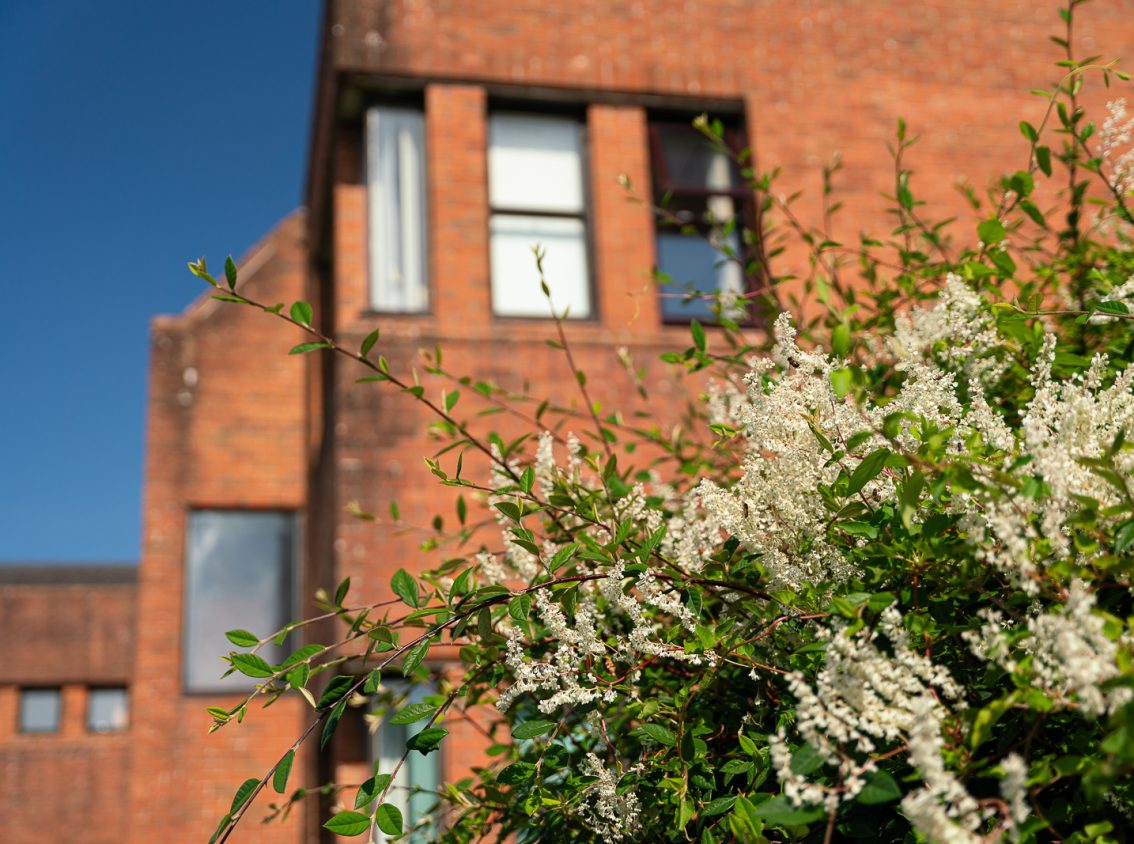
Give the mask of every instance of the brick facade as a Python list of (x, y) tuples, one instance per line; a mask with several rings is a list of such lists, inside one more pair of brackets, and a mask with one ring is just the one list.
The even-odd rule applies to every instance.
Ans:
[[(915, 191), (943, 215), (964, 210), (954, 185), (1021, 168), (1026, 152), (1015, 124), (1022, 116), (1038, 123), (1044, 102), (1026, 92), (1054, 78), (1056, 9), (1026, 0), (907, 4), (889, 0), (784, 3), (771, 0), (588, 0), (494, 4), (433, 0), (328, 0), (305, 212), (288, 217), (242, 261), (241, 290), (270, 303), (309, 299), (319, 323), (349, 347), (380, 326), (380, 351), (400, 375), (421, 367), (419, 351), (441, 344), (449, 368), (585, 411), (562, 353), (548, 347), (549, 320), (494, 317), (490, 292), (487, 164), (489, 114), (495, 108), (569, 111), (586, 126), (586, 171), (595, 317), (569, 325), (578, 366), (591, 374), (591, 399), (657, 423), (678, 418), (690, 384), (657, 363), (657, 353), (688, 345), (688, 328), (663, 325), (650, 270), (656, 261), (652, 213), (618, 184), (626, 176), (640, 198), (652, 195), (648, 127), (651, 114), (731, 113), (745, 128), (761, 171), (783, 166), (782, 192), (807, 191), (797, 207), (804, 220), (816, 220), (820, 166), (838, 151), (844, 163), (834, 235), (854, 242), (860, 229), (884, 234), (890, 226), (880, 194), (893, 190), (893, 170), (884, 150), (900, 115), (922, 139), (910, 155)], [(307, 714), (301, 702), (288, 699), (206, 739), (206, 705), (236, 701), (225, 696), (185, 694), (181, 680), (186, 518), (192, 508), (285, 509), (302, 518), (301, 611), (312, 612), (311, 594), (351, 575), (353, 602), (384, 599), (395, 569), (422, 570), (441, 558), (418, 547), (435, 512), (454, 523), (453, 491), (438, 487), (420, 459), (437, 447), (424, 434), (429, 415), (397, 391), (355, 381), (362, 369), (326, 356), (286, 356), (301, 336), (274, 319), (204, 297), (179, 317), (157, 319), (153, 327), (143, 546), (137, 601), (129, 756), (119, 745), (104, 784), (124, 798), (112, 807), (120, 841), (205, 841), (241, 781), (269, 769), (303, 727)], [(428, 212), (430, 312), (414, 315), (376, 314), (369, 305), (369, 246), (363, 122), (367, 105), (410, 102), (424, 111)], [(1080, 9), (1076, 37), (1084, 52), (1121, 56), (1132, 41), (1134, 22), (1129, 2), (1096, 2)], [(348, 721), (329, 758), (298, 760), (291, 785), (314, 785), (330, 774), (353, 780), (366, 770), (361, 723)], [(245, 823), (233, 841), (316, 842), (325, 805), (301, 807), (285, 825)], [(457, 778), (478, 758), (484, 742), (469, 725), (455, 724), (443, 750), (446, 776)], [(621, 346), (649, 370), (650, 405), (642, 404), (614, 355)], [(11, 794), (19, 757), (0, 725), (0, 793)], [(15, 723), (12, 688), (0, 686), (0, 722)], [(456, 415), (472, 420), (479, 406), (467, 389)], [(371, 523), (348, 515), (348, 503), (380, 516)], [(469, 455), (464, 473), (485, 475), (484, 462)], [(490, 423), (506, 434), (519, 423), (495, 416)], [(403, 524), (387, 519), (391, 499), (399, 503)], [(325, 625), (309, 635), (325, 643), (335, 630)], [(261, 816), (270, 798), (261, 796), (251, 814)], [(443, 384), (425, 379), (432, 396)]]

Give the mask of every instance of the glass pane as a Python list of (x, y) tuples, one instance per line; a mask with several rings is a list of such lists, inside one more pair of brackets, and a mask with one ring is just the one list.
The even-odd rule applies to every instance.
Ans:
[(526, 316), (549, 318), (551, 314), (547, 300), (542, 292), (533, 247), (538, 244), (546, 253), (543, 265), (555, 310), (561, 314), (568, 307), (570, 318), (585, 318), (591, 314), (591, 308), (584, 223), (575, 218), (554, 218), (496, 214), (491, 217), (491, 244), (490, 249), (493, 313), (503, 316)]
[(58, 732), (60, 724), (61, 704), (61, 693), (58, 688), (52, 689), (25, 689), (20, 692), (19, 731), (27, 733), (43, 733)]
[(667, 180), (658, 186), (659, 190), (683, 188), (717, 190), (730, 190), (742, 184), (735, 166), (731, 159), (691, 126), (660, 126), (660, 136)]
[(100, 689), (90, 689), (88, 697), (88, 729), (93, 732), (108, 732), (125, 730), (128, 719), (128, 705), (127, 690), (123, 688), (102, 688)]
[[(187, 547), (184, 670), (186, 688), (192, 691), (246, 690), (255, 686), (255, 680), (236, 673), (220, 680), (225, 667), (220, 657), (234, 649), (224, 632), (240, 627), (264, 637), (290, 621), (293, 542), (293, 515), (281, 512), (227, 511), (196, 511), (190, 514)], [(257, 652), (272, 664), (287, 656), (282, 647), (269, 645)]]
[(423, 141), (423, 115), (416, 110), (389, 108), (371, 108), (367, 114), (367, 149), (369, 248), (372, 306), (377, 310), (388, 312), (423, 312), (428, 306), (426, 226), (425, 161)]
[(571, 213), (582, 213), (584, 207), (579, 124), (571, 119), (542, 116), (499, 114), (490, 118), (488, 163), (490, 204), (494, 208), (508, 210), (524, 210)]
[[(440, 781), (440, 758), (438, 750), (426, 755), (411, 750), (395, 778), (386, 799), (400, 809), (404, 820), (404, 829), (408, 830), (430, 815), (438, 801), (435, 793)], [(372, 738), (372, 757), (378, 764), (378, 773), (391, 773), (405, 751), (407, 741), (427, 726), (425, 721), (409, 725), (390, 725), (387, 717)], [(410, 704), (423, 702), (425, 697), (436, 692), (432, 687), (385, 680), (382, 686), (398, 698), (399, 704), (391, 709), (390, 714)], [(408, 844), (422, 844), (436, 838), (436, 830), (426, 826), (406, 838), (400, 839)], [(383, 844), (391, 839), (376, 829), (373, 841)]]
[[(661, 286), (661, 307), (663, 318), (670, 321), (685, 321), (696, 319), (703, 322), (715, 320), (711, 300), (701, 299), (686, 300), (683, 295), (691, 290), (709, 294), (721, 294), (739, 295), (743, 289), (743, 278), (740, 266), (734, 261), (726, 258), (702, 236), (673, 233), (659, 233), (657, 240), (658, 270), (671, 278), (673, 283)], [(729, 247), (735, 251), (739, 246), (735, 233), (729, 240)]]

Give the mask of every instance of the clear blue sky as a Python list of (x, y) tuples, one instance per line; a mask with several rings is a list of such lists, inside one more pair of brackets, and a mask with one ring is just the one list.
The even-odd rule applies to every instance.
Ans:
[(219, 268), (228, 252), (238, 256), (302, 200), (320, 14), (318, 0), (197, 0), (193, 3), (114, 0), (0, 0), (0, 300), (5, 318), (0, 365), (0, 560), (134, 560), (138, 559), (149, 319), (154, 314), (179, 312), (201, 291), (185, 268), (186, 261), (204, 255)]

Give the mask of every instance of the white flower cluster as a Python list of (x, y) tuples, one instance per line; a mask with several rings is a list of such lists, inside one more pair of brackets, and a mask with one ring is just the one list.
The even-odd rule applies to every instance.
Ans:
[(946, 765), (942, 756), (943, 743), (938, 705), (932, 697), (926, 695), (914, 701), (911, 713), (913, 717), (908, 736), (908, 756), (910, 764), (918, 771), (923, 783), (922, 787), (906, 795), (901, 802), (903, 812), (915, 830), (936, 844), (977, 844), (984, 840), (977, 832), (992, 812), (983, 809)]
[[(732, 490), (725, 490), (704, 479), (696, 491), (711, 525), (738, 538), (750, 550), (764, 555), (761, 561), (772, 589), (800, 588), (803, 584), (845, 579), (854, 573), (848, 562), (825, 540), (825, 525), (830, 516), (816, 492), (818, 485), (834, 483), (841, 466), (828, 462), (831, 455), (812, 431), (812, 425), (831, 441), (841, 441), (840, 431), (855, 432), (863, 427), (863, 419), (852, 402), (836, 399), (829, 377), (839, 364), (825, 355), (804, 351), (796, 343), (790, 315), (784, 313), (775, 322), (776, 343), (773, 354), (781, 370), (779, 379), (766, 386), (765, 377), (774, 367), (770, 361), (761, 362), (747, 377), (748, 391), (743, 403), (733, 402), (729, 410), (747, 438), (748, 448), (743, 465), (743, 477)], [(875, 482), (863, 492), (868, 496), (887, 482)]]
[(833, 631), (821, 630), (820, 637), (826, 639), (826, 658), (813, 687), (797, 674), (789, 678), (789, 686), (797, 700), (795, 729), (827, 764), (839, 767), (839, 789), (810, 782), (792, 771), (784, 732), (771, 739), (771, 757), (787, 797), (796, 805), (820, 803), (829, 809), (856, 796), (865, 783), (865, 775), (872, 769), (871, 756), (913, 737), (915, 730), (930, 727), (938, 731), (947, 712), (936, 696), (959, 702), (963, 691), (946, 670), (912, 649), (899, 612), (891, 606), (882, 612), (876, 629), (863, 627), (854, 633), (840, 620)]
[(894, 334), (887, 344), (901, 368), (915, 362), (937, 361), (984, 383), (989, 383), (999, 377), (1008, 366), (1008, 361), (996, 353), (1001, 345), (995, 326), (995, 317), (983, 304), (982, 297), (958, 276), (950, 273), (931, 308), (915, 307), (896, 318)]
[(641, 827), (641, 806), (638, 796), (632, 789), (618, 790), (618, 777), (600, 761), (594, 753), (589, 753), (583, 763), (583, 773), (596, 777), (598, 781), (589, 787), (583, 813), (591, 828), (602, 841), (615, 842), (634, 837)]
[(1107, 115), (1099, 131), (1098, 149), (1105, 166), (1109, 171), (1111, 184), (1118, 195), (1125, 196), (1134, 188), (1134, 149), (1129, 148), (1134, 127), (1134, 117), (1128, 116), (1125, 98), (1120, 98), (1106, 103)]
[[(516, 627), (509, 628), (505, 663), (513, 674), (514, 682), (501, 693), (497, 705), (498, 711), (507, 711), (519, 696), (526, 694), (544, 694), (538, 705), (541, 713), (552, 714), (567, 706), (588, 704), (595, 701), (612, 702), (618, 697), (609, 680), (603, 682), (590, 667), (594, 662), (609, 659), (632, 667), (644, 657), (665, 657), (697, 665), (715, 660), (714, 655), (688, 654), (682, 647), (662, 642), (656, 637), (660, 622), (649, 619), (643, 607), (649, 605), (676, 619), (688, 630), (695, 630), (695, 618), (674, 593), (663, 588), (652, 571), (648, 570), (639, 576), (636, 587), (639, 597), (624, 591), (625, 563), (619, 560), (610, 570), (606, 577), (581, 585), (572, 623), (561, 608), (544, 590), (533, 591), (534, 607), (555, 645), (554, 653), (545, 661), (530, 658), (526, 652), (521, 632)], [(605, 600), (606, 608), (600, 613), (596, 599), (600, 593)], [(629, 631), (616, 622), (619, 616), (629, 621)]]

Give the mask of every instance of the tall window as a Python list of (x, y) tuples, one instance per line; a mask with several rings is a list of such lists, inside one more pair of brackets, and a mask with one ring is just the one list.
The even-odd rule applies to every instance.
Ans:
[(128, 720), (128, 701), (127, 690), (121, 687), (91, 688), (88, 694), (87, 726), (89, 731), (99, 733), (122, 731), (126, 729)]
[(59, 731), (61, 712), (61, 690), (57, 688), (27, 688), (20, 691), (19, 706), (19, 731), (23, 733), (54, 733)]
[[(440, 783), (440, 750), (424, 755), (413, 749), (408, 754), (389, 790), (386, 800), (399, 808), (403, 818), (403, 830), (411, 830), (434, 810), (438, 802), (436, 791)], [(397, 681), (384, 681), (383, 685), (397, 702), (389, 711), (372, 738), (371, 749), (376, 772), (384, 774), (392, 773), (406, 749), (406, 742), (425, 727), (426, 721), (402, 726), (389, 724), (389, 716), (410, 704), (422, 702), (434, 690), (420, 684), (409, 684)], [(410, 844), (421, 844), (436, 839), (437, 828), (425, 827), (400, 840)], [(383, 844), (390, 839), (376, 829), (373, 841), (377, 844)]]
[(423, 117), (420, 110), (382, 106), (369, 109), (366, 116), (370, 283), (372, 308), (384, 312), (420, 313), (428, 310), (427, 219)]
[(501, 316), (548, 317), (551, 311), (540, 287), (533, 247), (538, 244), (545, 252), (543, 266), (556, 311), (577, 319), (592, 316), (585, 215), (582, 125), (576, 120), (559, 117), (501, 113), (492, 115), (489, 122), (488, 177), (489, 181), (491, 286), (494, 313)]
[[(712, 301), (695, 294), (721, 295), (724, 302), (745, 291), (744, 269), (736, 259), (743, 256), (740, 232), (744, 226), (751, 197), (732, 159), (687, 122), (654, 121), (650, 126), (651, 147), (655, 198), (660, 208), (657, 232), (657, 269), (669, 283), (662, 285), (661, 313), (667, 323), (713, 320)], [(736, 132), (726, 132), (725, 140), (735, 145), (739, 140)]]
[[(185, 578), (184, 644), (184, 680), (187, 691), (233, 691), (251, 689), (256, 681), (237, 673), (221, 680), (225, 666), (220, 657), (233, 649), (224, 632), (235, 629), (247, 629), (264, 638), (291, 621), (294, 540), (294, 515), (279, 511), (200, 510), (190, 513)], [(278, 663), (285, 655), (282, 648), (270, 645), (257, 652), (270, 663)]]

